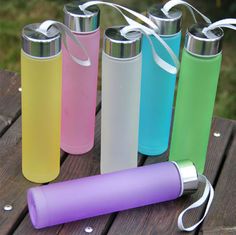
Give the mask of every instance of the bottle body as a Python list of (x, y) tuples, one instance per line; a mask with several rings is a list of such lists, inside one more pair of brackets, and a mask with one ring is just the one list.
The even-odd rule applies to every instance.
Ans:
[(102, 59), (102, 109), (101, 132), (101, 173), (105, 173), (129, 168), (136, 167), (137, 163), (138, 137), (139, 115), (140, 97), (141, 65), (142, 57), (141, 53), (135, 57), (127, 59), (119, 59), (109, 56), (103, 52)]
[[(98, 77), (98, 59), (99, 55), (100, 29), (90, 34), (74, 34), (85, 47), (91, 60), (92, 65), (89, 67), (81, 66), (73, 61), (65, 48), (62, 49), (63, 53), (63, 67), (62, 90), (62, 112), (61, 135), (61, 148), (65, 151), (71, 154), (81, 154), (89, 151), (93, 147), (94, 143), (95, 116), (96, 108), (97, 83)], [(80, 51), (72, 41), (68, 39), (68, 46), (79, 58), (83, 57), (83, 50)]]
[[(170, 162), (166, 162), (157, 164), (106, 174), (88, 177), (80, 179), (32, 188), (28, 192), (28, 202), (31, 220), (35, 228), (40, 228), (45, 227), (100, 215), (128, 209), (175, 199), (181, 196), (182, 187), (181, 178), (178, 169), (174, 163)], [(66, 197), (57, 197), (62, 194)], [(74, 195), (82, 195), (77, 197)]]
[[(152, 57), (152, 52), (147, 37), (144, 37), (142, 48), (143, 48), (142, 76), (141, 87), (140, 113), (139, 134), (139, 152), (143, 154), (152, 156), (159, 155), (166, 151), (168, 147), (172, 114), (174, 95), (175, 90), (176, 76), (165, 71), (156, 64)], [(177, 56), (179, 56), (180, 43), (181, 39), (181, 32), (180, 32), (172, 36), (161, 38), (164, 40)], [(151, 36), (154, 45), (159, 56), (167, 62), (172, 63), (171, 59), (167, 52), (163, 47), (158, 40)]]
[(57, 177), (59, 173), (60, 163), (60, 139), (61, 105), (61, 72), (62, 62), (61, 53), (50, 58), (33, 58), (21, 51), (21, 73), (22, 95), (22, 168), (23, 174), (28, 180), (39, 183), (49, 182)]
[(198, 172), (202, 174), (204, 170), (209, 137), (216, 93), (222, 57), (221, 53), (214, 57), (206, 58), (194, 56), (190, 54), (184, 49), (183, 52), (177, 94), (171, 143), (169, 159), (175, 161), (183, 159), (188, 159), (192, 161), (197, 168)]

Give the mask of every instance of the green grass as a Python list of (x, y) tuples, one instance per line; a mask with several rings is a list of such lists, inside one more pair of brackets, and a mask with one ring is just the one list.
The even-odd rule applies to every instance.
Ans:
[[(47, 19), (53, 19), (62, 21), (63, 17), (62, 9), (64, 4), (70, 1), (56, 0), (10, 0), (6, 1), (2, 1), (0, 9), (0, 68), (13, 71), (20, 73), (20, 54), (21, 42), (20, 37), (23, 26), (30, 23), (41, 22)], [(216, 100), (214, 115), (232, 119), (236, 119), (236, 59), (235, 55), (236, 49), (236, 44), (234, 38), (236, 37), (236, 33), (230, 32), (226, 30), (223, 51), (223, 60)], [(101, 21), (102, 29), (112, 25), (123, 24), (125, 23), (117, 12), (107, 7), (102, 7), (102, 14)], [(153, 0), (144, 1), (134, 0), (125, 1), (123, 0), (118, 0), (117, 3), (122, 3), (130, 8), (143, 12), (150, 4), (157, 2)], [(185, 13), (184, 16), (185, 21), (184, 24), (184, 32), (187, 24), (192, 21), (189, 14)]]

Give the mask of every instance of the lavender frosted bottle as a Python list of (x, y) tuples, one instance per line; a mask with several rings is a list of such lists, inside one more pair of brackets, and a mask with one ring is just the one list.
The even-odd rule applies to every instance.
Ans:
[[(107, 174), (92, 176), (84, 178), (32, 188), (28, 190), (28, 203), (30, 215), (32, 223), (35, 228), (41, 228), (91, 217), (128, 209), (171, 200), (175, 199), (186, 193), (193, 193), (198, 187), (198, 176), (195, 166), (189, 160), (176, 163), (172, 162), (167, 162), (145, 166)], [(63, 195), (61, 197), (57, 195)]]

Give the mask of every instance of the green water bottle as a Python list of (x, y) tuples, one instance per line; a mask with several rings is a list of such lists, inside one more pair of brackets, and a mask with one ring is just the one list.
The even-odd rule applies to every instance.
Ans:
[(216, 28), (208, 32), (208, 37), (201, 31), (208, 25), (202, 24), (195, 24), (189, 28), (186, 34), (185, 46), (183, 50), (177, 94), (171, 143), (169, 160), (176, 161), (184, 159), (192, 160), (197, 168), (199, 173), (203, 173), (205, 163), (212, 118), (216, 93), (222, 58), (222, 46), (223, 30), (220, 28)]

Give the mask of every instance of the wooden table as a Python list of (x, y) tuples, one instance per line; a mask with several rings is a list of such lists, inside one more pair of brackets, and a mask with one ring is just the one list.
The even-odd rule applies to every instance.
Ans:
[[(185, 196), (177, 200), (116, 213), (106, 215), (40, 230), (33, 229), (29, 217), (26, 201), (26, 190), (31, 187), (37, 185), (28, 181), (22, 176), (21, 169), (21, 110), (20, 93), (18, 89), (20, 86), (20, 78), (15, 73), (3, 71), (0, 71), (0, 235), (11, 234), (19, 235), (38, 234), (53, 234), (68, 235), (89, 234), (85, 232), (86, 227), (91, 227), (93, 230), (92, 234), (126, 235), (167, 234), (180, 234), (177, 228), (177, 218), (179, 213), (188, 205), (197, 199), (201, 192), (199, 192), (191, 196)], [(209, 213), (204, 222), (199, 229), (189, 234), (209, 234), (213, 235), (224, 234), (236, 234), (236, 143), (235, 130), (236, 122), (219, 118), (214, 118), (211, 132), (205, 173), (215, 188), (215, 198)], [(61, 181), (99, 174), (100, 136), (100, 118), (101, 112), (100, 95), (98, 101), (96, 119), (96, 124), (95, 145), (93, 149), (83, 156), (71, 156), (61, 151), (61, 170), (60, 175), (56, 181)], [(166, 156), (156, 157), (157, 158), (139, 155), (139, 161), (140, 165), (146, 165), (165, 160)], [(186, 218), (186, 223), (192, 223), (198, 219), (203, 214), (203, 208), (191, 213)], [(4, 206), (8, 204), (12, 205), (13, 209), (9, 211), (4, 211)]]

